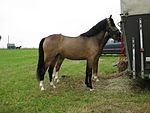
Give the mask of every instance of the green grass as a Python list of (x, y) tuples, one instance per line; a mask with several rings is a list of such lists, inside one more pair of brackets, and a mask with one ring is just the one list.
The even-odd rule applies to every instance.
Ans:
[[(36, 79), (36, 74), (35, 76), (38, 54), (37, 49), (8, 50), (0, 49), (0, 113), (134, 113), (149, 113), (150, 109), (150, 91), (144, 85), (139, 82), (130, 79), (126, 76), (122, 76), (117, 78), (107, 79), (103, 79), (100, 77), (100, 82), (93, 82), (95, 90), (91, 92), (84, 86), (85, 72), (85, 67), (86, 61), (75, 61), (65, 60), (60, 71), (60, 75), (64, 75), (64, 77), (61, 77), (61, 80), (56, 89), (49, 86), (48, 79), (48, 74), (45, 75), (46, 91), (42, 92), (39, 90), (38, 83)], [(100, 75), (108, 76), (112, 73), (117, 71), (116, 67), (114, 67), (111, 65), (119, 59), (116, 55), (111, 56), (110, 54), (106, 56), (101, 56), (100, 60), (99, 71)]]

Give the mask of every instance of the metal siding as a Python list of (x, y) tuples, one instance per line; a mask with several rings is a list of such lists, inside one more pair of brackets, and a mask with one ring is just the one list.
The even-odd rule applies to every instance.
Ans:
[[(133, 60), (132, 53), (132, 37), (136, 38), (135, 39), (136, 48), (135, 46), (136, 50), (135, 48), (136, 56), (136, 65), (135, 63), (136, 69), (136, 74), (140, 76), (141, 72), (141, 62), (140, 57), (141, 59), (140, 50), (140, 43), (139, 26), (139, 18), (142, 18), (143, 26), (143, 32), (144, 48), (144, 58), (145, 59), (147, 58), (145, 57), (150, 57), (150, 14), (144, 14), (142, 15), (122, 16), (122, 21), (124, 25), (123, 31), (125, 31), (125, 37), (127, 41), (127, 49), (129, 50), (127, 50), (129, 54), (129, 56), (128, 56), (130, 60), (129, 62), (131, 66), (131, 70), (132, 68), (132, 58)], [(144, 59), (144, 62), (144, 68), (146, 65), (146, 63)], [(146, 69), (145, 72), (150, 72), (149, 68), (148, 71)]]
[(142, 17), (143, 21), (143, 29), (144, 41), (145, 55), (150, 57), (150, 15), (146, 15)]

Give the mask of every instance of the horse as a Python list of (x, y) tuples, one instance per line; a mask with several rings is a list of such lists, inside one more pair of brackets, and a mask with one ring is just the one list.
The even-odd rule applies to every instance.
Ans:
[(18, 47), (15, 48), (17, 49), (21, 49), (22, 46), (18, 46)]
[[(56, 88), (56, 85), (55, 87), (54, 82), (57, 83), (60, 81), (59, 72), (61, 66), (64, 60), (64, 58), (60, 57), (58, 57), (56, 64), (54, 68), (52, 76), (53, 78), (52, 77), (52, 82), (49, 84), (54, 87), (52, 88)], [(107, 33), (109, 32), (106, 32), (105, 34), (105, 38), (101, 41), (104, 43), (101, 43), (101, 48), (99, 48), (99, 53), (100, 51), (99, 56), (101, 56), (102, 51), (105, 45), (109, 39), (110, 38), (112, 37)], [(97, 69), (92, 71), (92, 76), (94, 81), (95, 80), (97, 83), (99, 80), (97, 76), (98, 69), (97, 71), (98, 67), (98, 64), (97, 66)], [(118, 41), (121, 39), (117, 39)]]
[(65, 36), (61, 34), (54, 34), (44, 38), (40, 41), (39, 46), (39, 56), (37, 68), (37, 78), (40, 82), (40, 87), (41, 91), (45, 90), (44, 85), (44, 75), (48, 68), (49, 78), (50, 84), (54, 86), (55, 87), (53, 83), (53, 78), (52, 76), (55, 65), (57, 67), (56, 71), (57, 73), (60, 68), (60, 66), (65, 58), (73, 60), (87, 60), (86, 69), (85, 85), (92, 91), (93, 90), (92, 81), (92, 76), (96, 77), (97, 79), (98, 62), (102, 49), (108, 39), (107, 35), (106, 37), (106, 32), (113, 38), (121, 37), (120, 36), (120, 32), (116, 26), (113, 19), (112, 20), (112, 16), (108, 17), (110, 18), (106, 18), (101, 21), (94, 26), (89, 30), (87, 32), (83, 33), (76, 37)]

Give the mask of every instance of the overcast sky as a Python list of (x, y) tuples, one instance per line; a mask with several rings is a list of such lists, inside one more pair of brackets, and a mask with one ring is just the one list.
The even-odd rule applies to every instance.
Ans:
[(112, 13), (115, 23), (116, 23), (120, 21), (120, 0), (0, 0), (0, 34), (2, 38), (0, 42), (0, 48), (7, 48), (8, 36), (10, 37), (10, 43), (15, 43), (16, 47), (21, 45), (24, 47), (38, 47), (39, 42), (42, 38), (52, 34), (58, 34), (60, 33), (64, 35), (73, 36), (77, 36), (82, 33), (88, 30), (93, 26), (103, 19), (108, 18)]

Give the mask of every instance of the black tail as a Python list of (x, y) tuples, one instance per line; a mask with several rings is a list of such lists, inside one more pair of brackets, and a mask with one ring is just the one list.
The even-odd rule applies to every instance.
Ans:
[(40, 80), (44, 79), (45, 68), (44, 63), (44, 56), (43, 43), (45, 39), (44, 37), (40, 42), (39, 47), (39, 56), (37, 68), (37, 79)]

